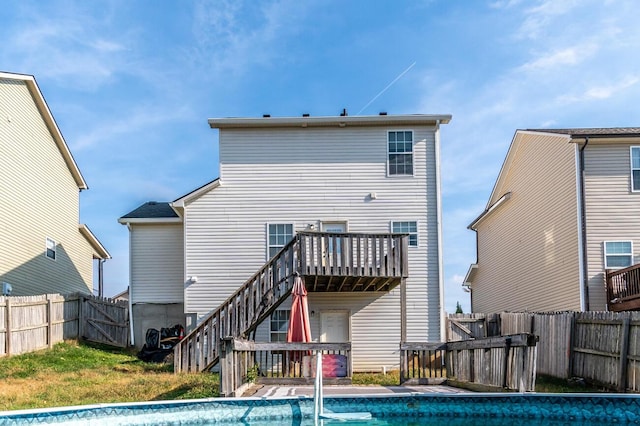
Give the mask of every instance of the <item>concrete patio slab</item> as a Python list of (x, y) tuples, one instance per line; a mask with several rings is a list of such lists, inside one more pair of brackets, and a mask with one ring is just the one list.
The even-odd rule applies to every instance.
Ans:
[[(323, 389), (324, 396), (335, 395), (363, 395), (386, 394), (434, 393), (469, 393), (470, 391), (443, 385), (426, 385), (404, 386), (358, 386), (354, 385), (348, 386), (333, 386), (325, 385)], [(242, 396), (249, 397), (285, 397), (304, 396), (313, 397), (314, 389), (313, 385), (302, 385), (298, 386), (254, 385)]]

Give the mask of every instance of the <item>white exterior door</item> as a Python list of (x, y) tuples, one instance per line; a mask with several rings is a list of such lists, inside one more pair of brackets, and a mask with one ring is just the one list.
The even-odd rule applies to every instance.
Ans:
[[(342, 258), (342, 251), (343, 249), (341, 241), (337, 241), (334, 245), (334, 240), (329, 240), (328, 244), (323, 249), (323, 259), (326, 259), (324, 266), (341, 266), (340, 261)], [(347, 232), (347, 222), (321, 222), (321, 232), (339, 233), (343, 233)], [(334, 265), (334, 256), (336, 260)]]
[(339, 343), (348, 342), (350, 338), (349, 333), (349, 311), (322, 311), (320, 314), (321, 327), (320, 334), (320, 341), (323, 342)]

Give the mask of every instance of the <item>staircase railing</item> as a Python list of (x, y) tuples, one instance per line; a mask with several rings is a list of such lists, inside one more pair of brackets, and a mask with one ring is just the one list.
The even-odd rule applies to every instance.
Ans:
[[(258, 271), (216, 309), (210, 312), (174, 349), (174, 372), (198, 372), (208, 370), (219, 361), (220, 353), (220, 340), (227, 337), (246, 337), (284, 301), (291, 291), (295, 274), (299, 273), (304, 276), (319, 275), (366, 277), (357, 287), (348, 287), (354, 291), (385, 291), (389, 277), (404, 278), (408, 275), (408, 236), (404, 234), (360, 234), (346, 233), (300, 232)], [(344, 279), (341, 285), (330, 290), (337, 291), (347, 290)]]
[(300, 238), (296, 236), (224, 302), (217, 309), (212, 312), (174, 348), (174, 372), (198, 372), (208, 370), (219, 360), (220, 338), (229, 336), (236, 337), (244, 336), (270, 315), (289, 294), (293, 285), (293, 277), (297, 269), (297, 258), (295, 249)]

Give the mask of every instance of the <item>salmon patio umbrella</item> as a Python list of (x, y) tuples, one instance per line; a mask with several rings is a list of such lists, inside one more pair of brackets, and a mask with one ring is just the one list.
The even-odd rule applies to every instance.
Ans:
[(287, 332), (287, 342), (311, 342), (311, 336), (309, 314), (307, 296), (307, 291), (303, 279), (296, 273), (292, 290), (292, 303), (290, 315), (289, 326)]

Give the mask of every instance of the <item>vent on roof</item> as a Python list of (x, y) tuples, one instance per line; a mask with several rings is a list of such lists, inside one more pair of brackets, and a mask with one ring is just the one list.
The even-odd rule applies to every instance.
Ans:
[(308, 113), (304, 113), (303, 112), (302, 117), (308, 117), (311, 115)]
[(380, 112), (379, 115), (382, 116), (386, 116), (387, 114), (387, 112)]
[(157, 205), (157, 202), (155, 201), (152, 201), (148, 202), (148, 205)]
[(348, 113), (346, 108), (343, 108), (342, 113), (341, 111), (340, 116), (347, 116), (348, 114)]
[(261, 117), (266, 118), (270, 118), (271, 117), (270, 114), (263, 114), (263, 116)]

